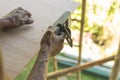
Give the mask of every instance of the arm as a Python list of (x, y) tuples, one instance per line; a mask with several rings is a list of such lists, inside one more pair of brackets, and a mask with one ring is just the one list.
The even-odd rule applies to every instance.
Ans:
[(62, 32), (58, 32), (61, 34), (57, 35), (53, 32), (55, 31), (54, 27), (49, 27), (45, 34), (44, 35), (41, 41), (41, 45), (40, 43), (41, 46), (40, 51), (39, 51), (37, 59), (33, 68), (27, 79), (28, 80), (47, 80), (47, 65), (48, 67), (47, 63), (48, 65), (49, 56), (54, 56), (58, 53), (60, 52), (63, 47), (64, 37), (65, 39), (65, 34)]

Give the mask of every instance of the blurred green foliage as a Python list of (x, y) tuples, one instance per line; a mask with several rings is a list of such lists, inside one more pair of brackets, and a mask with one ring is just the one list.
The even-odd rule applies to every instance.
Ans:
[[(86, 0), (87, 3), (86, 4), (85, 24), (84, 28), (84, 32), (88, 32), (92, 34), (92, 38), (94, 42), (100, 45), (103, 45), (105, 40), (100, 37), (103, 36), (104, 32), (103, 24), (105, 24), (107, 22), (111, 22), (113, 19), (113, 17), (115, 13), (119, 6), (118, 0), (108, 0), (110, 1), (106, 0)], [(74, 12), (71, 17), (72, 19), (71, 26), (72, 30), (79, 29), (80, 29), (80, 25), (81, 25), (80, 23), (81, 19), (82, 7), (81, 2), (82, 4), (82, 0), (74, 0), (80, 3), (80, 5)]]

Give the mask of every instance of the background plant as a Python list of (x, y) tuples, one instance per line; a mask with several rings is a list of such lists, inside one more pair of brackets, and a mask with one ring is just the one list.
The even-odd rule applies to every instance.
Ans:
[[(84, 33), (88, 32), (88, 33), (92, 34), (92, 38), (95, 43), (101, 46), (103, 45), (107, 45), (106, 44), (108, 45), (108, 40), (109, 41), (112, 39), (110, 38), (114, 35), (109, 34), (107, 35), (107, 39), (105, 36), (104, 38), (105, 31), (106, 31), (104, 27), (105, 27), (104, 24), (109, 22), (110, 23), (114, 22), (114, 18), (116, 14), (117, 11), (118, 13), (120, 5), (118, 4), (120, 4), (120, 0), (108, 0), (110, 1), (106, 0), (87, 0), (86, 3), (87, 1), (86, 6), (86, 15), (85, 20)], [(80, 6), (75, 11), (72, 15), (72, 24), (71, 26), (72, 30), (78, 30), (80, 29), (81, 13), (82, 8), (80, 4)], [(74, 0), (80, 3), (83, 1), (81, 0)]]

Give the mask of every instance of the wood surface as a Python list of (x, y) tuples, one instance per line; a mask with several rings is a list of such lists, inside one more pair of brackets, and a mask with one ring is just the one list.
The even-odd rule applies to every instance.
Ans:
[(3, 66), (4, 68), (3, 63), (2, 52), (0, 48), (0, 80), (11, 80), (9, 76), (8, 77), (7, 73), (4, 72), (4, 70)]
[(0, 43), (2, 47), (2, 49), (4, 65), (5, 72), (9, 74), (12, 80), (21, 72), (26, 65), (33, 57), (39, 51), (40, 47), (40, 41), (43, 35), (48, 27), (48, 26), (53, 25), (53, 24), (65, 11), (69, 11), (72, 12), (79, 4), (76, 3), (71, 0), (1, 0), (0, 3), (0, 17), (2, 17), (6, 15), (8, 13), (14, 9), (18, 7), (21, 7), (27, 10), (31, 13), (34, 20), (34, 23), (30, 25), (26, 25), (18, 28), (7, 31), (1, 31), (0, 34)]

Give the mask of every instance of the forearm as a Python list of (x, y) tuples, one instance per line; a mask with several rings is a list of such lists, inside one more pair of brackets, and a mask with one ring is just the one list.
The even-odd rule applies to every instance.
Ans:
[(47, 69), (48, 65), (46, 64), (48, 64), (49, 54), (47, 49), (41, 49), (39, 52), (37, 59), (33, 68), (30, 74), (27, 79), (28, 80), (47, 80), (47, 76), (46, 78), (47, 73)]

